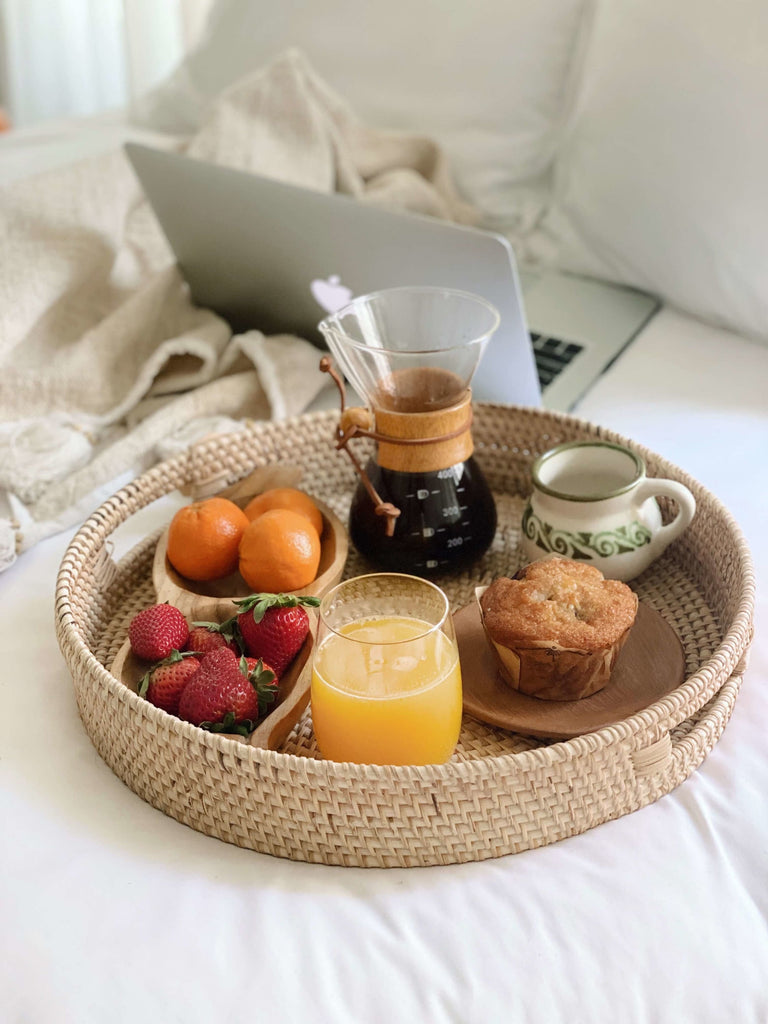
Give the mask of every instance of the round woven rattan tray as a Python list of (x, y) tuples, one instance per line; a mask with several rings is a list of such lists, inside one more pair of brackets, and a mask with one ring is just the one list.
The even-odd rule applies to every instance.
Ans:
[[(470, 601), (475, 587), (520, 567), (519, 524), (534, 457), (556, 444), (576, 438), (604, 438), (631, 445), (645, 457), (650, 475), (679, 479), (693, 491), (698, 507), (694, 523), (632, 587), (673, 625), (685, 650), (686, 680), (669, 695), (628, 719), (571, 740), (549, 743), (490, 728), (465, 716), (457, 752), (446, 766), (400, 768), (325, 763), (316, 753), (308, 711), (278, 752), (256, 748), (196, 728), (157, 709), (118, 682), (106, 669), (124, 640), (131, 615), (153, 599), (151, 568), (155, 536), (146, 539), (117, 563), (111, 558), (111, 532), (136, 512), (178, 487), (207, 492), (233, 483), (259, 465), (285, 461), (305, 467), (301, 486), (321, 497), (344, 520), (356, 480), (347, 458), (332, 449), (336, 413), (318, 413), (279, 423), (254, 424), (242, 433), (216, 437), (142, 475), (101, 505), (75, 535), (62, 561), (57, 582), (56, 624), (59, 643), (72, 675), (81, 719), (99, 754), (126, 784), (151, 805), (209, 836), (271, 855), (327, 864), (365, 866), (420, 866), (482, 860), (552, 843), (643, 807), (680, 785), (701, 763), (717, 741), (734, 707), (751, 637), (754, 581), (749, 551), (734, 520), (718, 500), (675, 466), (619, 435), (571, 417), (505, 406), (477, 405), (473, 427), (476, 453), (496, 496), (500, 522), (493, 546), (471, 571), (438, 580), (457, 610)], [(346, 577), (368, 569), (352, 552), (345, 568)]]

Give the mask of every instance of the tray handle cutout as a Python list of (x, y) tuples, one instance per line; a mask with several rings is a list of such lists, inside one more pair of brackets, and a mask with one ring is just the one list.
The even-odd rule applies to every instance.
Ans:
[(632, 751), (630, 755), (636, 778), (641, 779), (665, 772), (669, 767), (672, 756), (672, 742), (669, 732), (665, 732), (660, 739), (648, 745)]

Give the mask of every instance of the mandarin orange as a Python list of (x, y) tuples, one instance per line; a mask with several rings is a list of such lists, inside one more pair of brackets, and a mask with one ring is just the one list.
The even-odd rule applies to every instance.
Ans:
[(281, 487), (267, 490), (256, 496), (246, 505), (244, 511), (249, 520), (253, 520), (264, 512), (278, 508), (287, 509), (306, 515), (321, 537), (323, 530), (323, 519), (322, 514), (312, 498), (304, 492), (298, 489), (289, 487)]
[(176, 512), (169, 526), (167, 545), (167, 556), (170, 563), (182, 576), (195, 581), (206, 581), (220, 578), (236, 571), (238, 567), (240, 542), (249, 521), (241, 508), (226, 498), (212, 497), (184, 506)]
[(239, 571), (246, 583), (256, 592), (276, 593), (301, 589), (313, 581), (316, 577), (320, 561), (321, 545), (317, 532), (304, 514), (288, 509), (275, 508), (264, 512), (248, 524), (240, 543)]

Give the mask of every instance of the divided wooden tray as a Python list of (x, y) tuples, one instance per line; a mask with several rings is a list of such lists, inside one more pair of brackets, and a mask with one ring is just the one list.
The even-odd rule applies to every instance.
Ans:
[[(188, 580), (174, 569), (167, 556), (167, 527), (156, 542), (152, 564), (153, 601), (169, 603), (180, 609), (190, 622), (201, 621), (223, 622), (237, 612), (236, 600), (252, 592), (238, 573), (212, 581), (199, 583)], [(298, 722), (310, 700), (310, 657), (316, 631), (316, 617), (310, 613), (311, 632), (289, 669), (280, 679), (276, 705), (248, 738), (230, 734), (232, 740), (249, 743), (258, 748), (278, 749)], [(321, 557), (318, 572), (314, 581), (295, 593), (311, 596), (322, 595), (341, 579), (348, 552), (348, 539), (345, 527), (328, 506), (311, 494), (322, 514), (324, 527), (321, 539)], [(236, 484), (215, 493), (243, 507), (255, 496), (271, 488), (298, 486), (302, 475), (302, 468), (289, 464), (277, 464), (255, 469)], [(138, 693), (138, 686), (149, 665), (135, 656), (126, 637), (110, 667), (112, 674), (134, 692)]]
[[(481, 860), (551, 843), (640, 808), (675, 788), (697, 768), (722, 733), (737, 696), (751, 638), (754, 580), (749, 552), (736, 523), (718, 500), (678, 468), (626, 438), (568, 416), (503, 406), (477, 405), (473, 427), (476, 454), (494, 491), (500, 521), (493, 547), (471, 571), (440, 580), (456, 612), (471, 603), (475, 586), (516, 570), (521, 562), (518, 526), (534, 457), (553, 445), (578, 438), (603, 438), (635, 447), (645, 458), (650, 474), (681, 480), (695, 493), (698, 509), (692, 527), (633, 585), (639, 596), (677, 635), (685, 657), (684, 681), (635, 713), (572, 738), (555, 741), (508, 732), (465, 716), (457, 753), (449, 764), (424, 768), (388, 768), (327, 763), (317, 756), (307, 710), (276, 751), (204, 732), (149, 705), (108, 671), (125, 640), (129, 618), (154, 597), (152, 570), (156, 541), (150, 538), (115, 564), (110, 554), (110, 534), (135, 512), (176, 488), (210, 493), (213, 478), (234, 485), (255, 469), (287, 464), (303, 467), (301, 486), (322, 499), (334, 515), (344, 521), (356, 480), (348, 461), (332, 449), (336, 413), (313, 414), (284, 423), (258, 424), (238, 434), (216, 437), (153, 469), (107, 500), (78, 531), (63, 558), (57, 582), (56, 626), (60, 646), (71, 671), (80, 714), (96, 749), (120, 778), (153, 806), (206, 834), (265, 853), (319, 863), (364, 866), (416, 866)], [(346, 577), (368, 569), (352, 550), (343, 571)]]

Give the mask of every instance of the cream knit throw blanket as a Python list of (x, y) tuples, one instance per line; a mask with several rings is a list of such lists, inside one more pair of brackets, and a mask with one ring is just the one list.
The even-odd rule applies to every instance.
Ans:
[[(213, 432), (240, 429), (248, 419), (281, 418), (302, 412), (325, 383), (316, 349), (300, 338), (265, 336), (257, 328), (235, 337), (221, 317), (192, 305), (171, 253), (121, 150), (5, 187), (0, 194), (0, 413), (0, 512), (0, 571), (34, 543), (85, 518), (127, 472), (132, 474)], [(258, 173), (311, 189), (342, 192), (360, 199), (467, 223), (473, 212), (455, 194), (441, 153), (429, 139), (375, 130), (359, 122), (350, 108), (319, 79), (300, 52), (291, 49), (262, 70), (242, 79), (217, 99), (198, 133), (188, 141), (168, 140), (190, 156)]]

